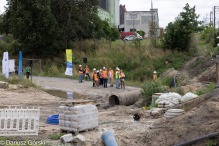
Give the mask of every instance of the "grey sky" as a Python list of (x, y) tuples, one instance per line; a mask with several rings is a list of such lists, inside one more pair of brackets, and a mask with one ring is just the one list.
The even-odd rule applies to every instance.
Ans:
[[(159, 22), (160, 27), (165, 27), (169, 24), (167, 23), (174, 21), (175, 17), (177, 17), (179, 13), (183, 10), (183, 8), (187, 2), (192, 8), (195, 4), (196, 8), (196, 14), (199, 14), (200, 16), (199, 20), (202, 21), (203, 21), (203, 16), (206, 17), (206, 13), (208, 13), (208, 24), (210, 21), (210, 11), (212, 11), (212, 7), (215, 6), (219, 6), (219, 1), (217, 0), (189, 0), (191, 1), (185, 0), (153, 0), (153, 8), (158, 8)], [(124, 5), (124, 3), (127, 10), (128, 11), (149, 11), (151, 7), (151, 0), (120, 0), (120, 4)], [(219, 21), (219, 11), (216, 15), (218, 18), (216, 21), (217, 22)]]
[[(186, 3), (189, 3), (190, 6), (192, 6), (196, 5), (196, 13), (199, 14), (200, 14), (200, 16), (199, 20), (203, 21), (203, 16), (206, 17), (206, 12), (208, 15), (208, 22), (210, 22), (210, 10), (211, 12), (213, 6), (219, 6), (218, 0), (189, 0), (191, 1), (185, 0), (153, 0), (153, 6), (154, 8), (158, 8), (159, 22), (160, 27), (165, 27), (167, 26), (169, 22), (174, 21), (174, 19), (182, 10)], [(120, 0), (120, 4), (124, 5), (125, 3), (127, 11), (149, 11), (151, 7), (151, 0)], [(5, 0), (0, 0), (0, 13), (3, 13), (4, 11), (4, 6), (6, 6), (7, 1)], [(219, 20), (219, 11), (216, 15), (217, 19), (216, 20), (217, 23)]]

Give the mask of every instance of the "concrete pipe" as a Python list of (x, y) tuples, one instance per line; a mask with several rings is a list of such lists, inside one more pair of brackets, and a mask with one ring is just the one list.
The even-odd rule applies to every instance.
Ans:
[(139, 98), (140, 98), (141, 94), (140, 90), (134, 90), (136, 91), (127, 92), (119, 93), (115, 95), (115, 94), (110, 96), (109, 99), (109, 103), (111, 106), (120, 105), (126, 105), (126, 106), (134, 104)]

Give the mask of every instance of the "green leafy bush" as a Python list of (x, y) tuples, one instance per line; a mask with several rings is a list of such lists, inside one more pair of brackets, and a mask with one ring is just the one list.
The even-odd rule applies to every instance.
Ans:
[(158, 78), (157, 82), (155, 82), (152, 80), (145, 82), (142, 86), (141, 92), (144, 96), (144, 98), (145, 98), (149, 101), (151, 101), (152, 97), (153, 94), (156, 93), (162, 93), (164, 90), (163, 86), (162, 81)]
[(215, 89), (215, 85), (217, 85), (215, 83), (211, 82), (209, 87), (208, 88), (204, 88), (200, 90), (196, 91), (196, 95), (200, 96), (208, 93)]

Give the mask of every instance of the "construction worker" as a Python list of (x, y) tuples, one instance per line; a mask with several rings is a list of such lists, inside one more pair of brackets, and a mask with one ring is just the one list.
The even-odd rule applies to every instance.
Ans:
[(113, 87), (113, 78), (114, 74), (113, 69), (112, 71), (110, 67), (108, 73), (110, 80), (110, 87)]
[(156, 83), (157, 81), (157, 74), (156, 76), (157, 72), (155, 71), (154, 71), (153, 75), (153, 79)]
[(93, 87), (95, 87), (94, 74), (94, 73), (96, 70), (94, 67), (93, 72), (91, 77), (93, 81)]
[(94, 76), (93, 74), (94, 79), (95, 87), (99, 87), (97, 74), (96, 70), (94, 70)]
[(108, 76), (108, 74), (105, 67), (103, 67), (103, 70), (101, 76), (102, 74), (104, 84), (104, 88), (107, 88)]
[(122, 69), (120, 73), (120, 78), (121, 88), (122, 90), (122, 84), (125, 90), (125, 86), (124, 82), (125, 78), (125, 75)]
[(120, 89), (119, 86), (120, 76), (120, 72), (119, 74), (120, 69), (118, 67), (116, 70), (116, 89)]
[(102, 74), (102, 70), (101, 68), (99, 73), (100, 77), (100, 85), (104, 86), (103, 85), (103, 78)]
[(85, 71), (85, 76), (87, 81), (87, 75), (89, 78), (90, 81), (89, 69), (87, 65), (86, 64)]
[(28, 65), (26, 68), (26, 78), (29, 79), (30, 71), (31, 69)]
[(98, 88), (100, 84), (100, 77), (99, 70), (97, 70), (97, 74), (98, 82)]
[(79, 75), (80, 75), (79, 79), (79, 83), (82, 83), (83, 73), (84, 72), (81, 65), (79, 65)]

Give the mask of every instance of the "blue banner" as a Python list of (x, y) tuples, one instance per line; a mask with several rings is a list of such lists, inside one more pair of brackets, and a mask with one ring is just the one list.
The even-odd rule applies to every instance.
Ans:
[(22, 66), (22, 53), (23, 52), (19, 51), (19, 66), (18, 75), (21, 80), (22, 78), (22, 69), (23, 71)]

